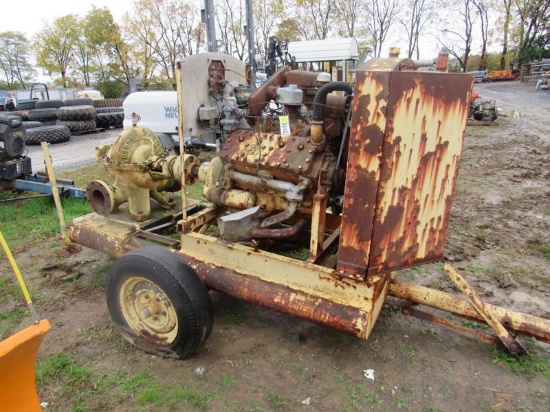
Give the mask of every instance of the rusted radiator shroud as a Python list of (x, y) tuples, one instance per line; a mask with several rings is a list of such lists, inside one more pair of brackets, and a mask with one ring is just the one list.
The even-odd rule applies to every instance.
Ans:
[(359, 278), (442, 259), (465, 131), (469, 96), (473, 83), (472, 76), (407, 70), (412, 62), (407, 60), (377, 59), (366, 63), (356, 73), (350, 141), (337, 269), (344, 276), (351, 274)]

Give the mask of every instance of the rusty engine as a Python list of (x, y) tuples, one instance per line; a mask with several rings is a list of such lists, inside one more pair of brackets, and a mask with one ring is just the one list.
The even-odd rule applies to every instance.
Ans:
[[(208, 200), (231, 210), (247, 210), (248, 212), (235, 216), (223, 217), (219, 220), (221, 236), (233, 240), (289, 237), (297, 234), (305, 225), (305, 219), (297, 219), (298, 212), (311, 213), (313, 197), (319, 191), (329, 193), (329, 207), (338, 214), (342, 209), (346, 156), (344, 142), (349, 131), (345, 130), (346, 120), (349, 116), (353, 90), (352, 84), (344, 82), (326, 82), (324, 78), (329, 74), (292, 70), (284, 66), (250, 96), (245, 118), (250, 127), (233, 130), (227, 136), (217, 157), (201, 166), (199, 178), (204, 184), (203, 194)], [(337, 91), (339, 95), (329, 94)]]

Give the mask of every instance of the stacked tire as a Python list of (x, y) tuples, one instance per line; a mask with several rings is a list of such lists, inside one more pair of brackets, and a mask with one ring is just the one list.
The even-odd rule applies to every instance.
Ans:
[(71, 136), (71, 132), (67, 127), (63, 126), (55, 125), (49, 126), (42, 126), (30, 128), (27, 128), (26, 133), (25, 143), (28, 145), (37, 145), (42, 142), (53, 143), (60, 143), (65, 142), (69, 140)]
[(81, 98), (79, 99), (69, 99), (64, 101), (65, 105), (57, 109), (57, 125), (64, 126), (68, 128), (73, 133), (83, 132), (96, 129), (96, 108), (91, 104), (93, 100), (86, 98)]
[(111, 128), (122, 127), (124, 119), (124, 113), (122, 107), (100, 107), (96, 109), (96, 121), (97, 127), (102, 128), (109, 129)]

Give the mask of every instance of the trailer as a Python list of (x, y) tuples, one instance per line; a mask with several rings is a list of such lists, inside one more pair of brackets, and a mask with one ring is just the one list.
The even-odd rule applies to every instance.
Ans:
[[(218, 55), (197, 72), (195, 58), (178, 63), (179, 156), (167, 152), (154, 132), (139, 126), (139, 112), (134, 115), (133, 126), (121, 133), (114, 144), (97, 147), (96, 158), (114, 177), (115, 184), (94, 180), (87, 186), (87, 199), (95, 212), (72, 220), (66, 231), (67, 245), (89, 247), (118, 258), (107, 273), (106, 294), (108, 309), (123, 338), (144, 351), (167, 357), (188, 358), (208, 338), (213, 326), (213, 306), (208, 290), (213, 290), (368, 340), (384, 304), (400, 307), (405, 315), (421, 318), (487, 342), (504, 344), (515, 355), (525, 351), (516, 335), (529, 335), (550, 343), (550, 321), (484, 303), (449, 261), (444, 268), (464, 297), (396, 280), (395, 271), (444, 259), (444, 249), (463, 142), (473, 80), (471, 75), (418, 71), (411, 59), (389, 58), (372, 60), (357, 68), (354, 82), (327, 82), (316, 73), (282, 67), (236, 108), (234, 92), (224, 76), (228, 56)], [(185, 151), (183, 138), (188, 127), (183, 121), (189, 98), (200, 88), (208, 88), (211, 101), (222, 102), (219, 121), (228, 133), (218, 153), (206, 163)], [(492, 333), (470, 328), (417, 306), (422, 305), (488, 325)], [(189, 199), (185, 188), (199, 180), (204, 199)], [(281, 252), (289, 249), (302, 251), (298, 257)], [(198, 113), (209, 109), (199, 104)]]

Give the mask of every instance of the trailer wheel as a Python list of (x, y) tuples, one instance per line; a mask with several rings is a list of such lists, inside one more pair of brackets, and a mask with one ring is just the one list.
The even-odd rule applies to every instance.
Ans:
[(208, 338), (213, 324), (213, 305), (206, 287), (194, 270), (175, 254), (160, 246), (147, 246), (127, 253), (116, 261), (107, 274), (106, 289), (106, 298), (111, 317), (118, 327), (122, 337), (143, 351), (165, 357), (186, 358), (192, 356), (202, 342)]

